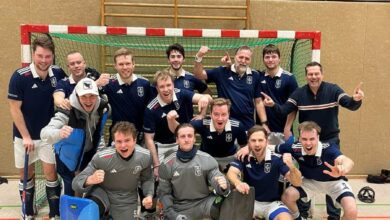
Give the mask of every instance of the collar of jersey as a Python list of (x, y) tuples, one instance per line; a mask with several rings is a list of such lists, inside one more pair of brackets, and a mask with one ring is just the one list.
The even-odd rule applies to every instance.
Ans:
[(72, 74), (70, 74), (69, 79), (69, 83), (72, 84), (76, 84), (75, 80), (74, 79)]
[[(227, 131), (231, 131), (231, 124), (229, 118), (227, 122), (225, 125), (225, 126), (224, 130)], [(216, 130), (212, 119), (210, 117), (210, 132), (216, 132)]]
[(185, 75), (186, 71), (182, 68), (181, 67), (181, 71), (179, 75), (177, 77), (173, 69), (170, 67), (169, 70), (169, 72), (177, 78), (184, 77), (185, 77)]
[[(278, 71), (275, 75), (275, 77), (279, 77), (280, 78), (284, 70), (280, 67), (279, 67)], [(270, 76), (270, 75), (266, 70), (265, 75), (266, 76)]]
[[(119, 85), (127, 84), (122, 80), (122, 79), (119, 74), (120, 73), (116, 73), (116, 77), (118, 81)], [(137, 75), (133, 73), (132, 75), (132, 79), (131, 82), (133, 82), (137, 79), (138, 79)]]
[[(323, 150), (322, 142), (318, 141), (317, 150), (315, 156), (317, 157), (321, 157), (322, 155), (322, 148)], [(307, 155), (305, 151), (303, 150), (305, 149), (302, 149), (302, 156), (303, 156)], [(303, 146), (301, 147), (303, 148)]]
[[(157, 95), (157, 99), (161, 107), (163, 107), (171, 103), (165, 103), (161, 98), (159, 94)], [(178, 101), (177, 100), (176, 94), (175, 92), (175, 88), (173, 91), (173, 98), (172, 102)]]
[[(35, 68), (35, 66), (32, 62), (29, 67), (30, 67), (31, 72), (34, 78), (40, 78), (40, 77), (37, 72)], [(48, 70), (48, 75), (49, 77), (53, 77), (54, 75), (52, 71), (51, 65)]]
[[(271, 157), (272, 153), (270, 149), (268, 149), (268, 146), (265, 151), (265, 156), (264, 161), (267, 162), (271, 161)], [(250, 153), (253, 157), (256, 162), (257, 160), (255, 156), (251, 151)], [(263, 161), (258, 161), (258, 163), (260, 163)]]
[[(252, 73), (252, 72), (251, 68), (247, 67), (246, 72), (247, 75), (251, 75)], [(232, 72), (237, 73), (235, 68), (235, 64), (231, 65), (230, 69), (231, 69)]]

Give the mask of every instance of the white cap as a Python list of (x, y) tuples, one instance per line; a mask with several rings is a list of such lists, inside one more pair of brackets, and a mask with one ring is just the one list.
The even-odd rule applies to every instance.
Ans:
[(92, 79), (88, 78), (84, 78), (78, 82), (75, 88), (76, 93), (78, 96), (82, 96), (88, 94), (99, 95), (99, 92), (96, 84)]

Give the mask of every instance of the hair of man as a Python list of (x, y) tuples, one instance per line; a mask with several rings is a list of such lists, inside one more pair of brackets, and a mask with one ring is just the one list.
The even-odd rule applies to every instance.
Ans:
[(262, 126), (258, 125), (255, 125), (249, 129), (247, 133), (248, 141), (252, 134), (253, 134), (257, 132), (263, 132), (265, 136), (265, 138), (268, 138), (268, 133), (266, 129)]
[(167, 69), (163, 69), (165, 70), (160, 70), (156, 72), (153, 79), (154, 85), (158, 86), (157, 85), (157, 81), (161, 80), (165, 80), (164, 81), (168, 79), (169, 77), (174, 83), (174, 78)]
[(181, 53), (184, 59), (185, 57), (185, 51), (183, 46), (177, 43), (171, 45), (167, 48), (166, 53), (168, 60), (172, 51), (177, 51)]
[(132, 51), (126, 48), (121, 48), (119, 49), (114, 52), (114, 56), (113, 57), (114, 63), (116, 63), (116, 58), (120, 56), (131, 56), (131, 61), (134, 62), (134, 58), (133, 53)]
[(45, 36), (40, 36), (42, 37), (37, 37), (32, 43), (32, 48), (33, 52), (35, 52), (37, 48), (37, 47), (41, 47), (49, 50), (54, 54), (55, 47), (53, 42), (49, 37)]
[(118, 133), (129, 134), (134, 138), (132, 139), (136, 139), (137, 131), (133, 123), (132, 123), (125, 121), (118, 121), (113, 127), (111, 131), (111, 136), (112, 134), (113, 139), (115, 139), (115, 133)]
[(309, 63), (305, 66), (305, 73), (307, 76), (307, 68), (310, 67), (318, 66), (320, 68), (321, 74), (322, 72), (322, 65), (318, 62), (314, 61)]
[(193, 129), (195, 135), (195, 128), (189, 123), (183, 123), (179, 125), (178, 125), (175, 130), (174, 135), (175, 133), (175, 137), (178, 137), (179, 130), (183, 128), (189, 127)]
[(306, 121), (301, 123), (300, 123), (298, 127), (299, 134), (300, 134), (304, 131), (311, 131), (315, 130), (316, 131), (318, 135), (320, 135), (321, 129), (321, 128), (318, 124), (313, 121)]
[(273, 44), (269, 44), (265, 46), (263, 50), (263, 59), (265, 55), (268, 54), (274, 54), (274, 53), (278, 55), (280, 59), (280, 51), (278, 47)]
[(231, 102), (229, 99), (221, 98), (217, 98), (215, 99), (214, 99), (210, 106), (211, 112), (213, 111), (213, 107), (216, 106), (220, 106), (227, 105), (228, 109), (229, 113), (230, 112)]

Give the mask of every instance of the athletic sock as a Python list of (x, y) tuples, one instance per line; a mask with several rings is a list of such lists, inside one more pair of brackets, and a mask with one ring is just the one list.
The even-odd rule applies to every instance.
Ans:
[(49, 209), (49, 218), (55, 217), (56, 216), (60, 216), (59, 207), (59, 200), (61, 193), (61, 186), (58, 180), (53, 181), (53, 182), (46, 180), (46, 194), (48, 199)]
[[(32, 178), (28, 180), (27, 179), (25, 198), (25, 215), (32, 216), (34, 216), (34, 196), (35, 188), (34, 179)], [(20, 180), (19, 185), (19, 191), (22, 203), (23, 205), (23, 180)], [(23, 207), (22, 208), (23, 210)]]

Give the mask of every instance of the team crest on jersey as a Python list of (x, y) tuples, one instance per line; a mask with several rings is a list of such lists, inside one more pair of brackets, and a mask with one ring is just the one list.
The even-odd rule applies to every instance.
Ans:
[(180, 108), (180, 103), (179, 105), (178, 101), (175, 101), (174, 103), (176, 110), (179, 110)]
[(322, 161), (321, 158), (317, 157), (317, 165), (322, 165)]
[(252, 77), (253, 76), (248, 75), (246, 80), (247, 84), (251, 85), (253, 80)]
[(137, 87), (137, 93), (139, 97), (143, 97), (144, 95), (144, 88), (142, 87)]
[(267, 162), (264, 164), (264, 172), (266, 173), (270, 173), (271, 167), (271, 163)]
[(184, 80), (183, 83), (184, 83), (184, 87), (188, 89), (189, 87), (190, 89), (190, 82), (188, 80)]
[(201, 167), (199, 166), (194, 166), (195, 171), (195, 175), (197, 176), (201, 176), (202, 174)]
[(275, 88), (280, 88), (281, 86), (281, 79), (277, 79), (275, 83)]
[(132, 173), (135, 175), (136, 174), (140, 172), (142, 168), (140, 165), (136, 165), (138, 166), (135, 166)]
[(51, 77), (50, 79), (52, 87), (56, 87), (57, 83), (56, 77)]
[(227, 142), (231, 142), (232, 140), (232, 133), (226, 133), (226, 136), (225, 141)]

